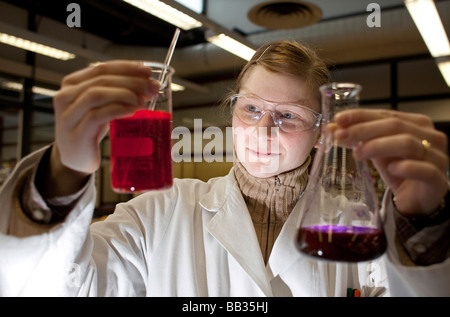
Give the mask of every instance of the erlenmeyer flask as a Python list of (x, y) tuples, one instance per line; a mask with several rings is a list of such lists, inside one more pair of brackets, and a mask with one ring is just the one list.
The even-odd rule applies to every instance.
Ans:
[(297, 246), (300, 251), (310, 256), (326, 260), (350, 262), (367, 261), (378, 257), (383, 254), (386, 248), (386, 240), (379, 216), (379, 202), (372, 181), (367, 162), (357, 160), (353, 157), (351, 148), (340, 146), (333, 137), (333, 133), (327, 133), (326, 128), (327, 124), (332, 123), (335, 115), (340, 111), (359, 107), (359, 96), (362, 86), (351, 83), (331, 83), (320, 88), (322, 99), (322, 110), (324, 121), (322, 127), (321, 141), (313, 162), (310, 178), (302, 201), (300, 222), (297, 240)]

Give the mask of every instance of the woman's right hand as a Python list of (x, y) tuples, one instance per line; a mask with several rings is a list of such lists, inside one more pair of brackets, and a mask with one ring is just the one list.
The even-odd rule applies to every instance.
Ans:
[(54, 98), (55, 128), (55, 141), (50, 158), (50, 171), (47, 171), (47, 175), (54, 178), (69, 173), (84, 178), (93, 173), (99, 168), (101, 161), (99, 144), (108, 131), (110, 120), (131, 115), (137, 110), (145, 107), (145, 101), (150, 99), (158, 93), (159, 85), (157, 81), (150, 79), (152, 69), (140, 65), (138, 62), (126, 61), (111, 61), (92, 66), (75, 72), (65, 77), (62, 82), (61, 88)]

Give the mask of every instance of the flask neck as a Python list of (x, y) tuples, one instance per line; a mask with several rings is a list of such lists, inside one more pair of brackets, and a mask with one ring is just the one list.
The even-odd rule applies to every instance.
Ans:
[(359, 97), (361, 90), (361, 86), (357, 84), (349, 83), (330, 83), (332, 84), (325, 85), (320, 88), (321, 93), (322, 97), (322, 112), (326, 123), (332, 122), (335, 115), (340, 112), (345, 110), (359, 108)]

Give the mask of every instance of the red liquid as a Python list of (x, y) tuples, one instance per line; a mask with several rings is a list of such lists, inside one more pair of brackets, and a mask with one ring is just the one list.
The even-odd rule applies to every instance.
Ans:
[(350, 227), (342, 226), (324, 225), (322, 226), (309, 226), (300, 228), (297, 239), (297, 245), (298, 249), (308, 255), (326, 260), (349, 262), (355, 262), (372, 260), (380, 256), (385, 252), (387, 244), (384, 232), (376, 228), (364, 227)]
[(112, 186), (114, 191), (123, 193), (168, 188), (173, 184), (172, 170), (171, 147), (171, 126), (172, 116), (169, 112), (141, 110), (136, 112), (133, 116), (115, 120), (110, 123), (111, 161), (111, 166)]

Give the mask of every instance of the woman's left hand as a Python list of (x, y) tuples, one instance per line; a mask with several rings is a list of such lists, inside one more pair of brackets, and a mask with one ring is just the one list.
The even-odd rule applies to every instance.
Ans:
[(431, 119), (425, 115), (388, 110), (355, 109), (341, 112), (335, 116), (336, 129), (335, 137), (345, 145), (354, 146), (354, 154), (357, 159), (371, 159), (387, 186), (392, 190), (395, 197), (397, 210), (406, 217), (424, 216), (432, 213), (439, 205), (442, 199), (449, 190), (449, 183), (446, 175), (449, 163), (448, 148), (448, 138), (445, 134), (435, 129)]

